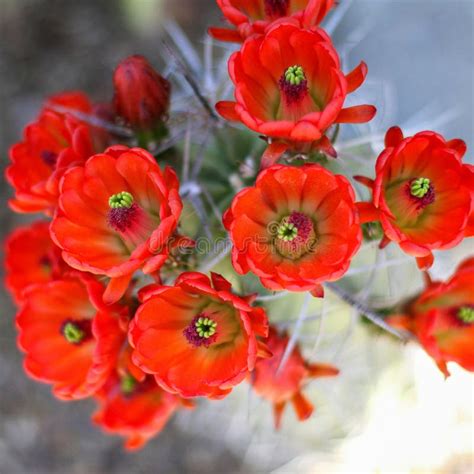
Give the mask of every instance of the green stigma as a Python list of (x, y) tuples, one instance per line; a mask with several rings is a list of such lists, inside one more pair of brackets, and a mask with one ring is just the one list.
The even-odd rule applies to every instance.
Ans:
[(285, 222), (278, 227), (277, 234), (278, 239), (280, 239), (286, 242), (290, 242), (292, 241), (297, 237), (298, 233), (298, 229), (293, 223)]
[(137, 385), (137, 382), (135, 378), (129, 374), (125, 374), (121, 379), (120, 384), (121, 391), (126, 395), (128, 395), (132, 393), (135, 389)]
[(411, 195), (415, 197), (422, 198), (429, 192), (430, 186), (430, 179), (421, 177), (416, 179), (412, 181), (410, 187), (410, 191)]
[(462, 322), (470, 324), (470, 323), (474, 323), (474, 307), (470, 306), (464, 306), (466, 307), (461, 307), (458, 312), (458, 316), (459, 318)]
[(197, 334), (202, 338), (208, 338), (212, 336), (216, 333), (217, 323), (213, 320), (209, 318), (205, 317), (200, 317), (195, 324)]
[(67, 322), (63, 327), (62, 332), (65, 338), (69, 343), (74, 344), (78, 344), (83, 340), (85, 336), (85, 332), (77, 325), (71, 322)]
[(301, 66), (295, 65), (290, 67), (285, 71), (284, 75), (285, 79), (286, 82), (292, 85), (299, 85), (305, 80), (306, 80), (303, 68)]
[(110, 196), (109, 200), (109, 204), (110, 208), (114, 209), (121, 208), (130, 208), (134, 202), (134, 198), (129, 192), (123, 191), (121, 192)]

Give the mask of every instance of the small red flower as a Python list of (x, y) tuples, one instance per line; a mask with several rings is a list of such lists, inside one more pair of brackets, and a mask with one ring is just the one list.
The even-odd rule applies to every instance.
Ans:
[(231, 206), (224, 216), (224, 222), (233, 243), (232, 259), (235, 270), (242, 275), (251, 271), (259, 277), (263, 285), (272, 290), (311, 291), (320, 297), (322, 291), (321, 283), (340, 279), (348, 268), (352, 257), (358, 249), (362, 239), (352, 188), (344, 176), (335, 175), (318, 165), (308, 165), (297, 167), (275, 165), (260, 173), (255, 186), (244, 189), (234, 199)]
[(362, 177), (355, 177), (373, 190), (372, 204), (360, 203), (359, 208), (362, 222), (380, 220), (385, 234), (383, 245), (391, 241), (397, 242), (404, 252), (417, 257), (419, 267), (423, 269), (429, 268), (433, 262), (432, 250), (446, 249), (456, 246), (465, 236), (474, 235), (469, 232), (468, 221), (469, 215), (474, 209), (473, 168), (461, 162), (466, 149), (464, 142), (458, 139), (447, 141), (439, 134), (428, 131), (418, 133), (412, 137), (404, 138), (401, 129), (394, 127), (387, 132), (385, 142), (386, 148), (377, 160), (375, 181)]
[(217, 28), (209, 28), (209, 33), (215, 38), (223, 41), (240, 42), (255, 34), (264, 33), (266, 29), (276, 21), (283, 19), (287, 21), (290, 19), (303, 28), (312, 28), (320, 23), (334, 4), (334, 0), (216, 0), (225, 17), (237, 29)]
[(168, 167), (162, 172), (152, 155), (139, 148), (129, 149), (123, 146), (114, 146), (88, 160), (83, 167), (75, 167), (66, 173), (62, 182), (58, 211), (51, 225), (52, 239), (64, 250), (63, 258), (71, 266), (76, 269), (110, 277), (111, 279), (104, 297), (107, 302), (115, 302), (124, 294), (134, 272), (141, 268), (146, 274), (156, 272), (166, 260), (182, 208), (182, 203), (178, 193), (179, 183), (174, 171)]
[(101, 390), (97, 393), (96, 397), (99, 406), (93, 417), (94, 422), (101, 426), (106, 432), (119, 435), (126, 438), (125, 445), (126, 449), (133, 450), (139, 449), (152, 438), (160, 432), (182, 403), (178, 397), (167, 392), (158, 387), (153, 377), (146, 375), (133, 365), (130, 359), (130, 349), (128, 345), (122, 352), (123, 356), (117, 367)]
[(50, 216), (57, 205), (59, 181), (66, 170), (73, 165), (81, 164), (94, 153), (91, 132), (89, 127), (70, 114), (58, 112), (52, 108), (58, 106), (68, 108), (77, 112), (92, 113), (92, 106), (87, 97), (81, 92), (71, 92), (57, 95), (50, 98), (43, 108), (36, 122), (27, 126), (24, 133), (24, 140), (10, 147), (10, 155), (11, 165), (7, 168), (6, 175), (8, 181), (15, 190), (15, 197), (9, 201), (10, 207), (17, 212), (43, 212)]
[(282, 365), (282, 359), (289, 341), (288, 335), (279, 335), (276, 329), (271, 327), (267, 343), (270, 350), (273, 354), (272, 358), (258, 361), (250, 378), (254, 389), (258, 394), (273, 404), (275, 423), (276, 430), (280, 428), (282, 414), (287, 403), (292, 403), (299, 420), (303, 421), (310, 417), (314, 411), (314, 407), (302, 393), (302, 389), (311, 377), (335, 376), (339, 374), (339, 370), (331, 365), (323, 364), (310, 364), (304, 360), (297, 345), (292, 351), (286, 362)]
[(38, 221), (29, 225), (18, 228), (10, 234), (5, 243), (5, 249), (6, 285), (12, 294), (16, 302), (20, 303), (23, 299), (23, 293), (29, 285), (37, 283), (44, 283), (61, 277), (69, 268), (61, 257), (61, 251), (52, 241), (49, 234), (49, 223)]
[(265, 35), (249, 38), (243, 45), (240, 51), (234, 53), (229, 60), (229, 73), (235, 85), (235, 102), (220, 101), (216, 106), (219, 113), (228, 120), (240, 121), (251, 129), (261, 134), (278, 140), (300, 151), (308, 151), (312, 146), (331, 150), (331, 145), (325, 134), (328, 128), (335, 123), (357, 123), (369, 121), (375, 115), (375, 108), (366, 104), (342, 109), (347, 95), (357, 89), (364, 81), (367, 71), (367, 66), (363, 62), (352, 72), (346, 76), (342, 73), (338, 55), (328, 35), (322, 29), (306, 30), (287, 23), (281, 23), (271, 28)]
[(17, 316), (16, 324), (19, 330), (18, 345), (26, 354), (24, 366), (27, 373), (33, 378), (53, 385), (53, 393), (60, 399), (68, 400), (88, 397), (98, 390), (105, 382), (117, 362), (118, 353), (126, 335), (120, 328), (119, 319), (124, 310), (119, 307), (106, 307), (101, 301), (104, 288), (99, 282), (85, 275), (78, 276), (30, 286), (24, 293), (24, 302)]
[(134, 55), (122, 60), (115, 70), (113, 79), (115, 91), (114, 102), (117, 115), (121, 117), (127, 125), (140, 130), (150, 130), (156, 128), (163, 120), (168, 113), (171, 90), (171, 84), (164, 78), (158, 74), (144, 56)]
[(412, 331), (426, 351), (435, 361), (440, 369), (446, 377), (450, 375), (447, 366), (447, 362), (455, 362), (468, 371), (474, 372), (474, 258), (469, 258), (460, 265), (453, 276), (447, 282), (430, 282), (427, 287), (408, 307), (405, 314), (390, 317), (388, 322)]
[(236, 296), (231, 291), (231, 284), (220, 275), (212, 274), (212, 283), (203, 273), (182, 273), (173, 287), (157, 286), (145, 289), (141, 294), (143, 302), (130, 325), (129, 339), (134, 349), (133, 362), (145, 372), (154, 375), (157, 382), (163, 389), (187, 398), (201, 396), (219, 398), (226, 395), (252, 371), (258, 358), (268, 356), (266, 348), (262, 342), (257, 342), (257, 336), (267, 337), (267, 316), (262, 308), (250, 306), (249, 299)]

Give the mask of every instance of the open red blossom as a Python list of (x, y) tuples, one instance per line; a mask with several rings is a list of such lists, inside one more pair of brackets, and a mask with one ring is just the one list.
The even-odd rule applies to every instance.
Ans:
[(216, 105), (218, 112), (226, 119), (241, 122), (254, 131), (271, 138), (278, 143), (300, 151), (308, 151), (312, 148), (334, 151), (325, 133), (332, 124), (339, 123), (359, 123), (368, 121), (375, 115), (375, 107), (367, 105), (356, 106), (343, 109), (346, 96), (361, 86), (367, 73), (367, 67), (363, 62), (352, 72), (346, 76), (342, 72), (338, 55), (328, 35), (321, 29), (307, 30), (288, 23), (281, 23), (271, 28), (265, 35), (249, 38), (243, 45), (240, 51), (234, 53), (229, 60), (229, 73), (235, 85), (235, 102), (223, 101)]
[(253, 35), (264, 33), (267, 28), (275, 22), (281, 19), (289, 20), (290, 19), (303, 28), (312, 28), (320, 23), (334, 4), (334, 0), (216, 0), (225, 17), (237, 29), (219, 28), (209, 28), (209, 33), (215, 38), (223, 41), (240, 42)]
[(14, 145), (10, 149), (10, 155), (11, 165), (7, 168), (6, 175), (8, 181), (15, 190), (15, 197), (9, 201), (10, 207), (17, 212), (43, 212), (50, 216), (56, 207), (59, 193), (59, 181), (66, 170), (73, 165), (81, 164), (94, 153), (93, 141), (90, 128), (69, 113), (58, 112), (54, 107), (62, 107), (83, 113), (92, 113), (92, 106), (87, 96), (80, 92), (69, 92), (50, 97), (44, 106), (37, 120), (25, 128), (23, 141)]
[(258, 394), (273, 404), (275, 423), (276, 429), (280, 428), (282, 415), (287, 403), (291, 403), (300, 421), (305, 420), (310, 417), (314, 410), (313, 404), (303, 395), (302, 390), (304, 386), (311, 378), (327, 376), (334, 376), (339, 374), (339, 369), (327, 364), (309, 363), (303, 359), (298, 346), (293, 349), (286, 361), (281, 363), (290, 338), (286, 334), (280, 335), (276, 329), (270, 328), (269, 336), (267, 342), (269, 349), (274, 354), (272, 358), (258, 361), (250, 378), (254, 389)]
[(100, 275), (106, 275), (111, 278), (104, 297), (107, 302), (115, 302), (124, 294), (134, 272), (141, 268), (147, 274), (156, 272), (166, 260), (171, 246), (179, 244), (179, 239), (169, 241), (174, 234), (182, 208), (182, 203), (178, 193), (179, 183), (174, 171), (168, 167), (162, 171), (151, 154), (139, 148), (129, 149), (123, 146), (113, 146), (104, 153), (93, 156), (83, 166), (70, 169), (62, 180), (58, 211), (51, 225), (52, 239), (64, 250), (63, 258), (71, 267)]
[(262, 308), (250, 306), (250, 299), (236, 296), (231, 291), (231, 284), (220, 275), (212, 274), (212, 282), (204, 274), (188, 272), (180, 275), (173, 287), (155, 285), (141, 292), (143, 302), (130, 325), (129, 339), (134, 349), (132, 361), (145, 372), (154, 375), (157, 382), (163, 389), (187, 398), (201, 396), (220, 398), (226, 395), (252, 371), (258, 358), (269, 355), (265, 345), (257, 340), (257, 336), (266, 337), (268, 328), (266, 314)]
[(117, 306), (107, 307), (102, 303), (103, 286), (91, 276), (82, 275), (31, 286), (24, 292), (24, 300), (16, 320), (19, 331), (18, 345), (26, 354), (24, 366), (27, 373), (33, 378), (53, 385), (53, 394), (59, 398), (66, 400), (85, 398), (96, 392), (105, 382), (116, 364), (120, 348), (125, 339), (125, 332), (120, 328), (119, 319), (123, 312), (127, 310)]
[(362, 238), (352, 188), (345, 177), (333, 174), (319, 165), (307, 165), (300, 167), (274, 165), (260, 173), (254, 187), (247, 188), (238, 193), (224, 216), (224, 224), (228, 230), (233, 244), (232, 259), (235, 270), (242, 275), (251, 271), (259, 277), (263, 285), (272, 290), (311, 291), (319, 297), (323, 291), (321, 283), (339, 279), (347, 271), (352, 257), (358, 249)]
[(95, 395), (99, 406), (93, 417), (94, 422), (101, 426), (107, 433), (119, 435), (126, 438), (125, 445), (126, 449), (133, 450), (139, 449), (153, 437), (159, 433), (182, 403), (180, 398), (161, 389), (156, 383), (153, 377), (145, 374), (132, 363), (130, 358), (131, 350), (128, 344), (122, 352), (122, 356), (116, 368), (100, 391)]
[(418, 133), (412, 137), (404, 138), (401, 129), (393, 126), (386, 134), (385, 143), (386, 147), (377, 160), (375, 181), (364, 177), (355, 177), (373, 191), (372, 203), (360, 203), (359, 208), (362, 222), (380, 220), (385, 235), (382, 246), (391, 241), (397, 242), (404, 252), (417, 257), (418, 266), (423, 269), (429, 268), (433, 262), (432, 250), (447, 249), (456, 246), (463, 238), (474, 234), (474, 229), (468, 225), (469, 216), (474, 211), (473, 167), (461, 163), (467, 147), (462, 140), (456, 139), (447, 141), (439, 134), (429, 131)]
[(115, 111), (126, 123), (136, 129), (149, 130), (156, 128), (168, 113), (171, 88), (171, 84), (156, 72), (144, 56), (134, 55), (121, 61), (114, 72), (114, 87), (115, 91), (114, 100)]
[(16, 302), (20, 303), (23, 299), (23, 293), (29, 285), (37, 283), (45, 283), (62, 276), (64, 272), (70, 269), (61, 256), (61, 251), (52, 241), (49, 234), (49, 222), (38, 221), (29, 225), (18, 228), (9, 235), (5, 244), (5, 251), (6, 285), (12, 294)]
[(468, 371), (474, 372), (474, 258), (469, 258), (460, 265), (453, 276), (447, 282), (430, 282), (427, 287), (406, 309), (406, 314), (390, 316), (389, 323), (410, 330), (416, 335), (419, 341), (427, 352), (435, 361), (440, 369), (446, 377), (450, 375), (447, 366), (447, 362), (455, 362)]

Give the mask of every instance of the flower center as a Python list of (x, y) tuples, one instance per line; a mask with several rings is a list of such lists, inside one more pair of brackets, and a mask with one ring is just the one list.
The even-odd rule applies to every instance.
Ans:
[(197, 347), (203, 346), (208, 347), (216, 340), (217, 334), (217, 322), (203, 313), (201, 313), (195, 317), (183, 332), (184, 335), (189, 343)]
[(411, 198), (415, 200), (417, 204), (417, 210), (419, 210), (434, 202), (435, 198), (435, 191), (433, 186), (429, 178), (419, 177), (421, 178), (416, 178), (410, 181), (407, 189)]
[(137, 386), (137, 382), (135, 378), (131, 375), (127, 373), (127, 374), (122, 377), (120, 381), (120, 386), (121, 392), (125, 395), (129, 395), (134, 392)]
[(110, 209), (108, 215), (108, 223), (115, 231), (124, 233), (130, 228), (136, 219), (139, 209), (136, 203), (134, 203), (134, 198), (129, 192), (124, 191), (113, 195), (109, 199), (109, 205)]
[(61, 332), (67, 342), (71, 344), (78, 345), (85, 341), (87, 339), (91, 337), (91, 323), (87, 319), (82, 321), (67, 321), (62, 325)]
[(458, 311), (457, 315), (458, 317), (463, 323), (470, 324), (474, 323), (474, 307), (472, 306), (462, 306)]
[(294, 65), (287, 68), (280, 78), (279, 83), (280, 89), (287, 104), (290, 105), (301, 100), (306, 97), (308, 90), (306, 77), (303, 68), (298, 65)]
[(266, 15), (273, 17), (278, 16), (286, 16), (288, 11), (290, 0), (264, 0), (265, 7), (265, 11)]
[(274, 244), (279, 253), (284, 256), (291, 259), (296, 259), (311, 251), (315, 245), (316, 237), (312, 220), (304, 214), (299, 212), (293, 211), (290, 215), (282, 219), (276, 230)]
[(124, 191), (110, 196), (109, 201), (109, 206), (111, 209), (128, 208), (132, 207), (134, 200), (133, 196), (129, 192)]
[(58, 155), (58, 154), (52, 151), (48, 150), (45, 150), (41, 151), (40, 156), (43, 162), (47, 165), (51, 167), (55, 167), (57, 161)]

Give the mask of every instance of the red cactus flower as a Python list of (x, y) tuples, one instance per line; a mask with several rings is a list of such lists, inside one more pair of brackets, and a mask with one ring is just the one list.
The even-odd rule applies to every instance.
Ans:
[(53, 108), (58, 106), (84, 113), (92, 113), (92, 106), (87, 97), (81, 92), (70, 92), (51, 97), (43, 108), (36, 122), (29, 125), (25, 128), (23, 141), (14, 145), (10, 148), (10, 155), (11, 165), (7, 168), (6, 175), (8, 181), (15, 190), (15, 197), (9, 201), (10, 207), (17, 212), (43, 212), (51, 216), (57, 204), (59, 181), (66, 170), (73, 165), (81, 164), (94, 153), (91, 132), (89, 127), (68, 113), (60, 113)]
[(474, 372), (474, 258), (469, 258), (460, 265), (453, 276), (447, 282), (430, 282), (427, 287), (406, 309), (406, 314), (393, 316), (388, 319), (390, 323), (412, 331), (417, 337), (422, 346), (433, 359), (446, 377), (450, 375), (447, 366), (447, 362), (455, 362), (468, 371)]
[(58, 278), (66, 271), (70, 269), (63, 260), (61, 256), (61, 251), (52, 241), (49, 234), (49, 223), (38, 221), (29, 225), (18, 228), (9, 235), (6, 241), (5, 248), (6, 285), (17, 303), (23, 300), (23, 293), (28, 286), (32, 284), (45, 283)]
[(466, 150), (464, 142), (458, 139), (447, 141), (439, 134), (428, 131), (418, 133), (412, 137), (404, 138), (401, 130), (397, 127), (393, 127), (386, 134), (386, 148), (377, 160), (375, 181), (364, 177), (355, 177), (373, 190), (372, 204), (364, 203), (360, 204), (361, 221), (366, 222), (380, 219), (385, 235), (382, 246), (391, 241), (397, 242), (404, 252), (417, 257), (418, 266), (423, 269), (429, 268), (433, 262), (432, 250), (447, 249), (455, 246), (466, 236), (473, 235), (468, 226), (468, 218), (474, 207), (473, 176), (472, 167), (462, 164), (462, 158)]
[(334, 5), (334, 0), (216, 0), (225, 17), (237, 29), (217, 28), (209, 28), (209, 33), (215, 38), (223, 41), (240, 42), (253, 35), (264, 33), (266, 29), (276, 21), (281, 19), (292, 20), (301, 27), (309, 29), (319, 24)]
[(94, 422), (101, 426), (106, 432), (119, 435), (126, 438), (125, 445), (126, 449), (133, 450), (140, 449), (153, 437), (161, 431), (177, 409), (182, 403), (180, 398), (165, 391), (158, 387), (153, 377), (144, 374), (130, 360), (131, 348), (127, 345), (122, 352), (123, 356), (117, 367), (103, 387), (95, 396), (99, 406), (93, 417)]
[(187, 398), (199, 396), (218, 398), (225, 396), (252, 371), (258, 358), (269, 355), (264, 343), (257, 341), (257, 336), (267, 337), (267, 317), (262, 308), (250, 307), (249, 298), (242, 298), (231, 293), (231, 284), (220, 275), (212, 274), (212, 283), (203, 273), (182, 273), (173, 287), (157, 286), (146, 289), (140, 293), (144, 303), (138, 309), (130, 327), (129, 339), (134, 349), (133, 362), (145, 372), (154, 375), (157, 382), (163, 389)]
[(258, 394), (273, 404), (275, 424), (276, 429), (280, 429), (282, 414), (287, 403), (292, 403), (299, 420), (304, 421), (312, 415), (314, 408), (310, 401), (303, 395), (302, 389), (310, 378), (339, 375), (339, 369), (327, 364), (311, 364), (304, 360), (297, 345), (292, 351), (287, 360), (282, 365), (282, 359), (289, 341), (289, 337), (278, 333), (276, 329), (271, 327), (267, 343), (270, 350), (273, 354), (272, 358), (258, 361), (250, 379), (254, 389)]
[(100, 283), (91, 277), (81, 275), (31, 286), (25, 291), (23, 304), (17, 316), (17, 326), (19, 330), (18, 344), (26, 354), (24, 366), (27, 373), (33, 378), (53, 385), (53, 394), (61, 399), (68, 400), (88, 397), (98, 390), (105, 382), (115, 365), (120, 348), (125, 338), (125, 332), (120, 329), (119, 318), (124, 309), (117, 307), (106, 307), (101, 301), (104, 288)]
[(171, 84), (156, 72), (144, 56), (134, 55), (122, 60), (115, 70), (113, 79), (115, 91), (114, 101), (116, 113), (129, 125), (135, 129), (144, 130), (154, 129), (161, 123), (168, 112), (171, 92)]
[(81, 167), (73, 168), (66, 173), (62, 182), (58, 211), (51, 225), (51, 234), (54, 241), (64, 250), (63, 257), (68, 264), (77, 269), (111, 277), (104, 299), (108, 302), (115, 302), (123, 295), (134, 272), (141, 268), (146, 273), (156, 272), (166, 260), (171, 246), (170, 240), (175, 231), (182, 208), (182, 203), (178, 193), (179, 183), (175, 173), (171, 168), (166, 168), (163, 173), (151, 154), (139, 148), (129, 149), (123, 146), (113, 146), (104, 153), (93, 156)]
[(260, 173), (255, 186), (244, 189), (235, 197), (224, 217), (224, 223), (229, 232), (233, 244), (232, 261), (237, 273), (244, 274), (251, 271), (259, 277), (263, 285), (271, 290), (312, 291), (314, 295), (321, 296), (322, 292), (321, 282), (338, 280), (347, 271), (352, 257), (358, 249), (362, 239), (352, 187), (343, 176), (335, 175), (318, 165), (308, 165), (297, 167), (275, 165)]
[(222, 101), (216, 105), (218, 112), (226, 119), (241, 122), (254, 131), (283, 143), (300, 151), (308, 151), (312, 146), (331, 150), (331, 145), (325, 134), (328, 128), (335, 123), (357, 123), (369, 121), (375, 115), (375, 108), (366, 104), (342, 109), (347, 95), (357, 89), (364, 81), (367, 71), (367, 66), (363, 62), (352, 72), (346, 76), (341, 71), (339, 57), (328, 35), (322, 29), (306, 30), (287, 23), (281, 23), (271, 28), (265, 35), (249, 38), (238, 52), (234, 53), (229, 60), (229, 73), (235, 85), (235, 102)]

